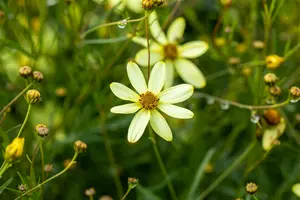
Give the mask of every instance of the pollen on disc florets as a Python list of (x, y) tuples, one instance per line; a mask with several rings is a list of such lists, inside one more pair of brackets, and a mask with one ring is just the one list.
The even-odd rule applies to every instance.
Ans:
[(173, 60), (177, 58), (178, 56), (178, 51), (176, 45), (172, 44), (167, 44), (163, 47), (164, 51), (165, 58)]
[(143, 108), (148, 109), (153, 109), (157, 107), (159, 99), (151, 92), (147, 91), (147, 92), (140, 95), (140, 97), (139, 101)]

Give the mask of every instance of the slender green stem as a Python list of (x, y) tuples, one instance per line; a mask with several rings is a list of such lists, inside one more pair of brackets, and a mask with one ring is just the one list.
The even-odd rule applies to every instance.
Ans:
[(9, 107), (21, 96), (33, 85), (33, 82), (31, 83), (26, 87), (13, 99), (0, 111), (0, 115)]
[(250, 143), (246, 150), (233, 162), (233, 164), (228, 167), (213, 183), (196, 199), (198, 200), (202, 200), (216, 188), (228, 175), (232, 173), (232, 171), (236, 169), (246, 158), (255, 146), (256, 144), (256, 139), (254, 142)]
[(82, 33), (82, 38), (83, 38), (90, 33), (96, 31), (97, 29), (109, 26), (120, 25), (118, 24), (124, 23), (129, 24), (127, 23), (132, 23), (141, 21), (148, 17), (151, 13), (150, 11), (147, 16), (146, 14), (144, 17), (143, 17), (135, 19), (129, 20), (130, 19), (125, 19), (114, 22), (107, 23), (98, 25), (92, 28), (87, 30), (86, 32)]
[(287, 52), (284, 56), (284, 60), (286, 60), (296, 52), (300, 47), (300, 43), (298, 43), (294, 48)]
[(171, 195), (172, 200), (177, 200), (177, 198), (176, 193), (171, 181), (170, 180), (166, 169), (160, 154), (158, 150), (157, 145), (155, 139), (155, 137), (151, 128), (149, 126), (149, 132), (150, 136), (153, 146), (154, 151), (157, 158), (158, 163), (161, 171), (165, 177), (166, 179), (168, 188)]
[(17, 135), (17, 137), (19, 137), (23, 130), (28, 119), (31, 109), (32, 104), (28, 104), (28, 107), (26, 115), (22, 125)]
[(147, 12), (145, 12), (145, 17), (146, 15), (145, 20), (145, 28), (146, 36), (147, 44), (148, 60), (148, 67), (147, 65), (148, 69), (148, 81), (150, 77), (150, 49), (149, 34), (149, 22)]
[(229, 100), (223, 99), (219, 97), (213, 96), (205, 93), (199, 92), (195, 92), (195, 97), (201, 98), (211, 98), (221, 103), (226, 103), (239, 108), (251, 110), (258, 110), (265, 109), (276, 108), (284, 106), (290, 103), (290, 99), (289, 98), (286, 100), (282, 102), (271, 105), (260, 105), (254, 106), (256, 105), (251, 105), (241, 104), (241, 103)]
[(1, 178), (4, 172), (10, 167), (11, 167), (11, 163), (9, 163), (6, 161), (4, 161), (1, 167), (0, 172), (0, 178)]
[(256, 200), (260, 200), (254, 195), (252, 195), (253, 199)]
[[(40, 149), (41, 158), (42, 172), (42, 182), (46, 181), (45, 180), (44, 165), (44, 159), (43, 144), (43, 138), (41, 138), (40, 147), (39, 145)], [(41, 188), (41, 193), (40, 198), (43, 199), (43, 185)]]
[(93, 200), (94, 199), (92, 195), (88, 197), (90, 198), (88, 199)]
[(50, 181), (58, 177), (63, 174), (74, 164), (76, 159), (78, 155), (78, 154), (76, 151), (71, 161), (62, 171), (51, 177), (45, 181), (39, 184), (33, 188), (25, 192), (15, 199), (16, 200), (17, 200), (30, 193), (39, 188)]
[(33, 181), (32, 178), (33, 178), (34, 170), (34, 166), (35, 158), (38, 153), (39, 148), (40, 144), (38, 145), (37, 145), (34, 151), (30, 164), (30, 173), (29, 177), (31, 181)]
[(124, 195), (121, 199), (121, 200), (125, 200), (129, 193), (130, 193), (131, 189), (130, 187), (129, 187)]

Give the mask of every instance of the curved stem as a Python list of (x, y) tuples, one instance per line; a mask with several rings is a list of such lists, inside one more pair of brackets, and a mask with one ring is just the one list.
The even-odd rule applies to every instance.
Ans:
[(10, 167), (11, 167), (11, 163), (9, 163), (5, 160), (2, 165), (0, 171), (0, 178), (1, 178), (4, 172)]
[(151, 13), (150, 11), (147, 16), (146, 14), (144, 17), (143, 17), (135, 19), (130, 20), (126, 19), (121, 20), (114, 22), (107, 23), (98, 25), (90, 29), (83, 33), (82, 34), (82, 38), (83, 38), (90, 33), (95, 31), (96, 30), (100, 28), (109, 26), (118, 25), (121, 23), (127, 22), (125, 23), (129, 24), (128, 23), (138, 22), (143, 20), (148, 17)]
[(0, 111), (0, 115), (9, 107), (22, 95), (33, 85), (33, 82), (31, 83), (25, 88), (13, 99)]
[(213, 96), (205, 93), (199, 92), (195, 92), (194, 94), (196, 98), (211, 98), (221, 103), (226, 103), (239, 108), (251, 110), (258, 110), (265, 109), (276, 108), (284, 106), (288, 104), (289, 104), (290, 100), (289, 98), (286, 100), (282, 102), (276, 104), (270, 105), (257, 105), (259, 106), (243, 104), (229, 100), (223, 99), (219, 97)]
[(151, 142), (152, 142), (154, 151), (157, 158), (158, 163), (161, 171), (165, 177), (166, 179), (168, 188), (171, 195), (172, 200), (177, 200), (177, 198), (176, 193), (171, 181), (170, 180), (166, 169), (164, 164), (157, 147), (154, 135), (151, 128), (149, 126), (149, 131)]
[(25, 192), (15, 199), (16, 200), (17, 200), (30, 193), (39, 188), (50, 181), (56, 178), (64, 173), (75, 163), (75, 159), (77, 158), (78, 154), (76, 151), (71, 161), (67, 166), (67, 167), (60, 172), (55, 175), (51, 177), (45, 181), (39, 184), (33, 188)]
[(147, 12), (145, 12), (145, 28), (147, 43), (148, 59), (148, 80), (149, 82), (150, 74), (150, 49), (149, 34), (149, 24)]
[(28, 107), (26, 115), (22, 125), (17, 135), (17, 137), (19, 137), (23, 130), (28, 119), (31, 109), (32, 104), (28, 104)]
[(129, 193), (130, 193), (131, 189), (130, 186), (124, 195), (121, 199), (121, 200), (125, 200)]
[(225, 179), (234, 169), (240, 165), (252, 150), (255, 146), (256, 145), (256, 141), (255, 141), (251, 143), (250, 144), (246, 150), (234, 161), (234, 163), (227, 168), (212, 184), (196, 199), (198, 200), (202, 200), (209, 194)]

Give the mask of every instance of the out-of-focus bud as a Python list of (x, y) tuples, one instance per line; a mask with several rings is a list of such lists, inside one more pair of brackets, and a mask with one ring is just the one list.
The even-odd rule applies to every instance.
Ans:
[(39, 135), (40, 137), (44, 137), (48, 135), (49, 130), (46, 125), (42, 124), (38, 124), (37, 126), (36, 124), (35, 130), (38, 136)]
[(267, 56), (265, 60), (267, 67), (267, 68), (271, 69), (275, 69), (279, 67), (284, 61), (285, 60), (281, 57), (277, 55), (274, 54), (272, 55)]
[(226, 40), (222, 37), (217, 37), (219, 38), (215, 38), (214, 41), (216, 45), (216, 46), (221, 47), (225, 45), (226, 44)]
[(131, 190), (132, 189), (136, 187), (138, 183), (138, 179), (130, 177), (128, 179), (128, 186)]
[(255, 49), (259, 49), (260, 50), (264, 48), (265, 48), (265, 43), (263, 41), (257, 40), (252, 43), (252, 44)]
[(280, 95), (281, 93), (281, 89), (276, 85), (269, 87), (269, 92), (272, 96), (276, 97)]
[(264, 77), (264, 81), (266, 85), (271, 86), (273, 86), (278, 80), (277, 76), (275, 74), (271, 73), (267, 73)]
[(236, 57), (231, 57), (228, 59), (228, 63), (232, 65), (236, 65), (241, 63), (241, 62), (240, 58)]
[(47, 172), (52, 172), (53, 170), (53, 164), (46, 164), (44, 167), (44, 171)]
[(226, 7), (227, 7), (231, 6), (232, 2), (232, 0), (221, 0), (221, 3)]
[(23, 153), (24, 143), (25, 140), (26, 139), (17, 137), (6, 147), (4, 157), (6, 161), (11, 162), (16, 159), (22, 156)]
[(294, 85), (291, 89), (290, 87), (290, 92), (289, 90), (290, 94), (291, 102), (297, 102), (300, 98), (300, 88), (299, 88), (295, 86)]
[(28, 66), (22, 66), (19, 70), (20, 77), (21, 76), (25, 78), (29, 78), (27, 77), (31, 76), (32, 72), (32, 69)]
[(281, 120), (281, 116), (279, 112), (275, 109), (269, 109), (264, 111), (264, 115), (263, 116), (268, 125), (272, 125), (273, 126), (279, 124)]
[(28, 188), (27, 185), (23, 184), (22, 184), (18, 186), (18, 190), (22, 192), (26, 192)]
[(38, 82), (41, 82), (44, 78), (43, 74), (39, 71), (34, 71), (32, 77), (34, 78), (32, 79)]
[(41, 95), (39, 91), (34, 89), (32, 90), (28, 90), (26, 94), (26, 99), (29, 104), (39, 103), (41, 100)]
[(93, 188), (89, 188), (85, 190), (85, 195), (88, 196), (94, 196), (96, 194), (96, 190), (92, 187)]
[(80, 153), (84, 151), (86, 151), (87, 147), (87, 144), (79, 140), (77, 140), (74, 144), (74, 148), (75, 152)]
[(99, 200), (113, 200), (113, 198), (112, 197), (107, 195), (104, 195), (100, 197)]
[(66, 88), (62, 87), (58, 87), (60, 88), (56, 88), (55, 93), (57, 97), (65, 97), (67, 93), (67, 92)]

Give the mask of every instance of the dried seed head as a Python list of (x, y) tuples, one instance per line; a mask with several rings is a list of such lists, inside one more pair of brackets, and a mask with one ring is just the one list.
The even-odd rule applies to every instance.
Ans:
[(28, 66), (22, 66), (19, 70), (20, 77), (21, 76), (25, 78), (29, 78), (27, 77), (31, 76), (32, 72), (32, 69)]
[(250, 194), (253, 194), (257, 192), (258, 188), (258, 187), (255, 183), (249, 182), (251, 183), (247, 183), (246, 188), (246, 192)]
[(275, 97), (280, 95), (281, 93), (281, 89), (276, 85), (269, 87), (269, 92), (271, 95)]
[(267, 67), (267, 68), (271, 69), (275, 69), (279, 67), (284, 61), (284, 59), (283, 58), (278, 56), (279, 55), (272, 54), (274, 55), (271, 55), (267, 56), (265, 60)]
[(268, 125), (272, 125), (273, 126), (279, 124), (281, 120), (281, 116), (279, 112), (275, 109), (269, 109), (264, 111), (264, 115), (263, 116)]
[(79, 140), (77, 140), (74, 144), (74, 148), (75, 152), (80, 153), (84, 151), (86, 151), (87, 147), (87, 144)]
[(295, 86), (294, 85), (291, 89), (290, 87), (290, 96), (292, 100), (299, 100), (300, 98), (300, 88), (299, 88)]
[(49, 130), (46, 125), (42, 124), (38, 124), (37, 126), (36, 124), (35, 130), (38, 135), (42, 137), (44, 137), (48, 135)]
[(88, 196), (94, 196), (96, 193), (95, 189), (92, 187), (93, 188), (89, 188), (85, 190), (85, 195)]
[(18, 186), (18, 190), (22, 192), (26, 192), (28, 188), (27, 185), (23, 184), (21, 184)]
[(41, 95), (39, 91), (34, 89), (32, 90), (28, 90), (26, 94), (26, 99), (29, 104), (38, 103), (41, 101)]
[(264, 77), (264, 81), (266, 85), (270, 86), (274, 85), (277, 81), (278, 79), (276, 75), (272, 73), (267, 73)]
[(252, 44), (255, 49), (261, 49), (265, 48), (265, 43), (263, 41), (257, 40), (252, 43)]
[(53, 164), (46, 164), (44, 167), (44, 171), (47, 172), (52, 172), (53, 170)]
[(26, 139), (17, 137), (6, 147), (4, 157), (6, 161), (11, 162), (16, 159), (22, 156), (23, 153), (24, 143), (25, 140)]
[(41, 82), (44, 78), (43, 74), (39, 71), (34, 71), (32, 77), (33, 75), (33, 80), (38, 81), (36, 82)]

